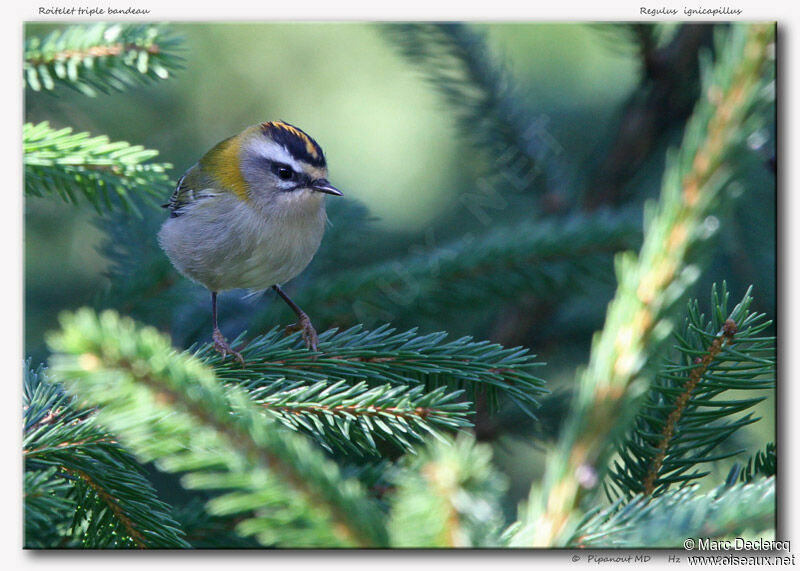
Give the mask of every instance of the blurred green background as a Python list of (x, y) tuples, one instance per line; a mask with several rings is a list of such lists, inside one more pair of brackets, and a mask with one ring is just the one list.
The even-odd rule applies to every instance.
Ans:
[[(459, 208), (452, 202), (471, 174), (461, 155), (467, 151), (438, 95), (417, 71), (397, 53), (382, 34), (377, 24), (176, 24), (169, 26), (185, 39), (185, 68), (166, 82), (94, 98), (67, 91), (26, 94), (25, 121), (49, 121), (55, 127), (67, 126), (160, 150), (159, 159), (173, 164), (175, 180), (214, 144), (251, 124), (281, 118), (305, 129), (323, 146), (329, 163), (331, 180), (349, 197), (365, 203), (377, 226), (395, 234), (418, 234), (448, 210)], [(603, 134), (606, 122), (637, 81), (635, 53), (620, 48), (589, 26), (571, 24), (551, 25), (494, 24), (478, 26), (486, 31), (497, 57), (503, 59), (553, 138), (575, 158), (588, 154)], [(86, 304), (101, 280), (105, 263), (95, 249), (101, 234), (90, 224), (91, 209), (71, 209), (44, 199), (28, 199), (25, 206), (26, 347), (37, 354), (44, 330), (54, 325), (57, 311)], [(25, 34), (43, 34), (54, 25), (28, 24)]]
[[(457, 201), (458, 193), (473, 185), (477, 170), (470, 162), (473, 156), (438, 93), (388, 41), (378, 24), (226, 24), (170, 24), (184, 40), (185, 67), (168, 81), (93, 98), (62, 90), (56, 94), (26, 92), (25, 120), (99, 134), (160, 150), (159, 160), (173, 163), (175, 180), (215, 143), (255, 123), (281, 118), (309, 132), (326, 151), (332, 182), (345, 193), (345, 200), (362, 202), (374, 218), (372, 241), (359, 243), (345, 254), (352, 266), (408, 253), (435, 233), (437, 244), (470, 230), (486, 230)], [(562, 182), (591, 193), (591, 180), (580, 179), (612, 136), (621, 106), (637, 87), (641, 70), (636, 51), (598, 24), (477, 24), (473, 27), (486, 33), (494, 56), (504, 64), (518, 86), (522, 101), (545, 128), (569, 174)], [(56, 325), (59, 311), (92, 303), (103, 284), (106, 262), (96, 249), (102, 237), (90, 207), (74, 208), (46, 198), (25, 200), (25, 350), (35, 363), (45, 358), (44, 333)], [(602, 325), (604, 306), (576, 305), (558, 316), (562, 327), (574, 329), (572, 342), (534, 345), (541, 338), (532, 333), (529, 346), (549, 365), (537, 372), (555, 386), (573, 379), (575, 367), (586, 362), (591, 332)], [(731, 272), (732, 263), (716, 258), (696, 293), (705, 303), (711, 281), (728, 279), (735, 299), (740, 298), (751, 276), (763, 278), (754, 291), (760, 309), (774, 316), (774, 257), (761, 257), (740, 273)], [(521, 498), (530, 489), (531, 467), (541, 465), (541, 450), (518, 440), (501, 440), (497, 446), (498, 461), (512, 477), (512, 497)], [(764, 188), (755, 196), (760, 221), (734, 231), (724, 243), (749, 239), (747, 232), (762, 232), (761, 241), (774, 241), (774, 189)], [(635, 181), (641, 187), (640, 198), (657, 194), (666, 144), (679, 142), (680, 126), (668, 133)], [(492, 338), (489, 319), (466, 319), (456, 315), (426, 328)], [(768, 399), (757, 411), (768, 418), (752, 427), (755, 443), (774, 438), (773, 401)], [(525, 210), (510, 208), (491, 213), (499, 225), (529, 216)], [(56, 24), (28, 24), (25, 34), (44, 34)], [(588, 297), (594, 302), (613, 293), (611, 286)], [(204, 292), (197, 287), (197, 303), (207, 303)], [(337, 225), (335, 206), (329, 211), (332, 223)]]

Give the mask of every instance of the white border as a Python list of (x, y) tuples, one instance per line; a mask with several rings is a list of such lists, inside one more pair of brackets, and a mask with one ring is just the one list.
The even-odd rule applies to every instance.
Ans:
[[(717, 19), (775, 20), (779, 22), (780, 61), (779, 92), (779, 138), (780, 206), (784, 225), (780, 234), (780, 363), (779, 376), (782, 419), (779, 428), (781, 513), (786, 539), (800, 541), (794, 516), (797, 512), (796, 472), (794, 436), (798, 434), (798, 416), (793, 409), (797, 402), (799, 376), (797, 372), (794, 324), (799, 324), (798, 303), (789, 295), (796, 283), (794, 257), (800, 236), (800, 225), (794, 222), (800, 190), (795, 184), (793, 143), (798, 124), (790, 103), (796, 100), (797, 42), (795, 30), (796, 4), (784, 0), (704, 1), (605, 2), (597, 1), (521, 2), (517, 0), (494, 0), (490, 2), (439, 2), (415, 0), (389, 5), (376, 2), (340, 0), (332, 3), (313, 0), (280, 3), (249, 0), (228, 0), (214, 3), (183, 0), (101, 0), (45, 0), (2, 7), (2, 61), (5, 80), (2, 143), (7, 186), (2, 195), (2, 243), (4, 279), (0, 281), (3, 323), (0, 329), (0, 362), (4, 367), (4, 456), (6, 468), (3, 473), (4, 511), (1, 546), (3, 559), (16, 568), (57, 567), (62, 570), (112, 565), (124, 569), (146, 565), (154, 569), (198, 568), (215, 569), (230, 558), (243, 568), (308, 564), (333, 569), (404, 568), (422, 561), (441, 567), (480, 567), (493, 564), (509, 569), (531, 569), (534, 565), (584, 566), (570, 563), (570, 552), (397, 552), (206, 552), (191, 554), (78, 553), (74, 552), (33, 553), (21, 551), (21, 464), (19, 452), (20, 402), (19, 376), (22, 347), (22, 205), (20, 152), (22, 103), (22, 83), (19, 71), (23, 20), (75, 20), (79, 19), (37, 15), (37, 6), (104, 6), (149, 8), (152, 14), (138, 19), (187, 21), (300, 20), (362, 21), (367, 20), (523, 20), (550, 21), (683, 20), (681, 14), (675, 17), (642, 17), (639, 7), (728, 7), (742, 10), (742, 16)], [(670, 568), (686, 566), (685, 559)], [(667, 565), (650, 563), (647, 568)], [(794, 550), (800, 552), (800, 543), (795, 543)]]

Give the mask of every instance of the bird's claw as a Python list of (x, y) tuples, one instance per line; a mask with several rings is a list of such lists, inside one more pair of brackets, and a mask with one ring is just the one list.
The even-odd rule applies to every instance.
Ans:
[(212, 337), (214, 344), (214, 349), (223, 356), (223, 361), (228, 354), (232, 355), (242, 366), (246, 365), (241, 354), (233, 349), (219, 330), (220, 329), (214, 329)]
[(307, 349), (315, 352), (318, 351), (318, 346), (319, 340), (316, 331), (307, 315), (303, 314), (300, 317), (297, 323), (287, 326), (285, 330), (286, 335), (299, 331), (302, 331), (302, 337), (305, 343)]

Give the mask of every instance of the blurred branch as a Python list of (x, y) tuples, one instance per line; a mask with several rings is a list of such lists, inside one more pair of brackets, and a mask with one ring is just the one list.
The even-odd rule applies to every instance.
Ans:
[(75, 512), (76, 504), (69, 496), (71, 489), (71, 482), (60, 476), (58, 468), (51, 467), (43, 470), (25, 470), (23, 477), (24, 531), (23, 546), (27, 549), (44, 549), (54, 547), (64, 540), (64, 535)]
[(455, 114), (459, 133), (467, 138), (484, 161), (481, 180), (503, 192), (524, 192), (549, 190), (553, 177), (561, 175), (553, 155), (561, 155), (562, 149), (546, 132), (541, 122), (532, 120), (519, 103), (520, 98), (509, 75), (492, 56), (486, 38), (463, 23), (410, 23), (385, 25), (381, 28), (407, 59), (419, 66), (426, 77), (441, 93), (448, 105), (447, 109)]
[(78, 204), (80, 196), (93, 205), (98, 212), (112, 211), (117, 207), (138, 212), (134, 195), (145, 200), (156, 200), (166, 194), (170, 184), (165, 171), (171, 168), (171, 164), (147, 162), (159, 153), (123, 141), (112, 142), (105, 136), (91, 137), (89, 133), (73, 133), (71, 128), (56, 130), (44, 122), (37, 125), (26, 123), (23, 127), (23, 159), (25, 179), (25, 193), (29, 196), (57, 195), (67, 202)]
[(502, 523), (500, 500), (506, 487), (505, 479), (491, 466), (491, 447), (475, 443), (471, 436), (462, 433), (455, 441), (434, 442), (416, 456), (408, 458), (405, 466), (396, 472), (396, 491), (393, 495), (389, 525), (393, 546), (413, 548), (434, 547), (495, 547), (499, 544), (497, 535)]
[(43, 38), (32, 36), (27, 39), (25, 45), (23, 71), (26, 86), (35, 91), (52, 91), (59, 85), (73, 88), (88, 96), (95, 96), (98, 91), (106, 93), (112, 90), (122, 91), (129, 87), (169, 77), (170, 72), (180, 68), (181, 58), (176, 54), (180, 41), (166, 32), (162, 27), (151, 24), (97, 24), (90, 26), (72, 26), (52, 32)]
[(236, 532), (236, 526), (246, 519), (247, 515), (240, 515), (235, 517), (217, 516), (209, 514), (204, 508), (204, 503), (200, 498), (194, 497), (185, 504), (175, 507), (174, 516), (186, 533), (186, 539), (191, 545), (193, 549), (256, 549), (262, 546), (254, 537), (244, 537)]
[(562, 296), (565, 292), (586, 287), (594, 280), (607, 280), (611, 273), (611, 257), (615, 252), (635, 246), (640, 239), (640, 224), (627, 213), (611, 215), (603, 213), (590, 216), (571, 217), (555, 221), (526, 221), (510, 227), (498, 227), (478, 237), (470, 235), (440, 247), (401, 259), (338, 273), (310, 285), (298, 293), (299, 300), (307, 299), (314, 308), (314, 315), (333, 323), (348, 324), (354, 319), (368, 323), (379, 320), (395, 320), (400, 315), (441, 315), (443, 311), (461, 312), (516, 300), (522, 295), (541, 296)]
[(737, 484), (733, 486), (721, 486), (706, 494), (698, 493), (698, 485), (670, 491), (651, 500), (646, 496), (637, 496), (629, 501), (621, 499), (609, 507), (588, 518), (581, 524), (574, 537), (568, 541), (567, 545), (585, 548), (599, 547), (608, 548), (684, 548), (685, 538), (698, 538), (725, 539), (751, 532), (756, 537), (769, 535), (775, 524), (776, 497), (775, 492), (775, 478), (771, 477), (748, 484)]
[(614, 140), (609, 146), (595, 173), (586, 177), (592, 187), (585, 190), (584, 205), (590, 211), (604, 205), (620, 205), (625, 199), (624, 186), (639, 169), (645, 160), (652, 152), (664, 133), (680, 125), (688, 118), (697, 99), (699, 84), (699, 52), (712, 46), (714, 24), (682, 24), (672, 40), (665, 46), (657, 48), (652, 34), (653, 24), (629, 24), (632, 34), (637, 39), (643, 66), (643, 76), (633, 95), (625, 105), (618, 123), (619, 129)]
[[(131, 216), (122, 210), (115, 210), (105, 215), (96, 217), (94, 224), (102, 233), (102, 240), (96, 250), (105, 258), (107, 265), (104, 274), (108, 281), (95, 297), (93, 305), (97, 310), (114, 309), (137, 320), (156, 326), (165, 331), (171, 331), (175, 321), (193, 311), (198, 312), (202, 309), (195, 304), (195, 296), (198, 288), (190, 280), (184, 279), (172, 265), (157, 242), (156, 236), (165, 216), (163, 209), (137, 196), (132, 196), (133, 209), (141, 213), (141, 217)], [(201, 308), (207, 312), (208, 307), (204, 304)]]
[(749, 112), (760, 95), (763, 67), (769, 56), (775, 25), (737, 25), (732, 27), (719, 52), (719, 59), (706, 78), (703, 98), (698, 104), (686, 130), (682, 147), (669, 157), (659, 204), (647, 210), (644, 242), (639, 255), (625, 254), (618, 257), (617, 272), (619, 285), (614, 299), (609, 306), (604, 329), (594, 338), (589, 364), (579, 377), (577, 393), (557, 450), (549, 455), (542, 493), (533, 499), (526, 521), (536, 526), (533, 544), (540, 546), (563, 545), (576, 522), (580, 499), (600, 482), (615, 439), (628, 429), (640, 395), (647, 389), (648, 377), (645, 367), (670, 331), (672, 307), (700, 271), (688, 262), (690, 248), (698, 246), (713, 233), (704, 228), (704, 220), (720, 197), (726, 181), (724, 166), (730, 150), (747, 136), (745, 125)]
[(760, 450), (753, 456), (748, 459), (747, 463), (743, 468), (738, 463), (732, 468), (728, 478), (728, 482), (732, 483), (738, 480), (744, 483), (750, 483), (760, 478), (767, 478), (776, 476), (777, 472), (777, 456), (775, 443), (771, 442), (765, 446), (764, 450)]
[(87, 309), (61, 317), (62, 330), (50, 337), (52, 371), (85, 406), (97, 407), (97, 418), (112, 430), (143, 461), (157, 461), (158, 468), (170, 472), (185, 472), (181, 482), (190, 489), (225, 490), (206, 504), (211, 515), (246, 515), (236, 528), (242, 535), (255, 535), (263, 545), (309, 546), (386, 545), (387, 537), (380, 512), (357, 481), (342, 478), (339, 468), (302, 436), (279, 427), (239, 387), (226, 387), (195, 357), (174, 352), (167, 338), (151, 327), (142, 327), (110, 310), (99, 315)]

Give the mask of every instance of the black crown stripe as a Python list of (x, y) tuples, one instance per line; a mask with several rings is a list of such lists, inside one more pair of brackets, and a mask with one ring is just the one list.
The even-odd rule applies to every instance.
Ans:
[(324, 167), (326, 163), (322, 149), (310, 136), (300, 129), (290, 124), (283, 121), (272, 121), (261, 124), (262, 131), (277, 143), (285, 147), (290, 154), (297, 159), (318, 167)]

